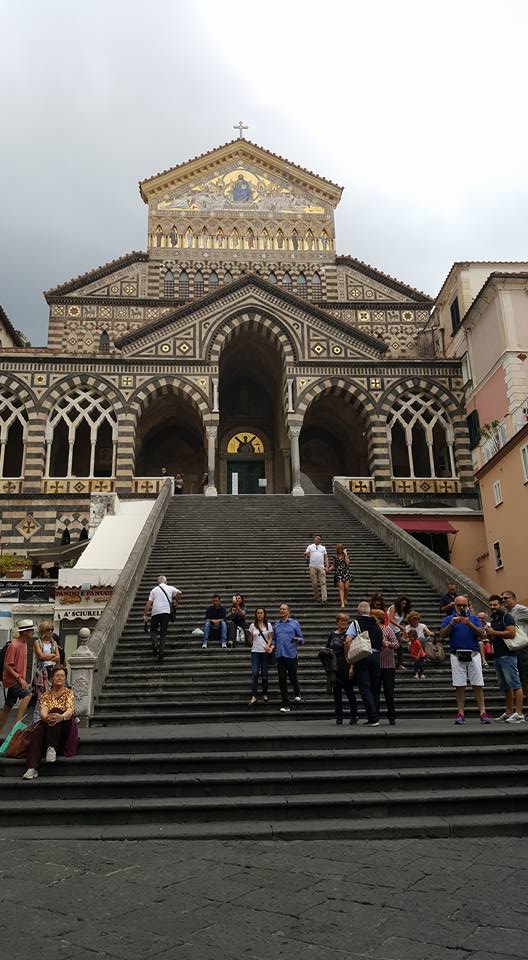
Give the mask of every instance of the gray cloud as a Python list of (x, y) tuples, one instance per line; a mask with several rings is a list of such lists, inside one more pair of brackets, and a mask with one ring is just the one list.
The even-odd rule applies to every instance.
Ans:
[[(37, 344), (45, 343), (47, 310), (41, 291), (146, 243), (146, 209), (138, 194), (137, 181), (229, 140), (240, 116), (250, 123), (249, 139), (346, 186), (337, 216), (338, 252), (349, 253), (434, 294), (454, 259), (523, 259), (527, 257), (528, 190), (525, 177), (526, 135), (523, 128), (522, 85), (517, 84), (515, 38), (526, 36), (524, 5), (506, 1), (518, 18), (514, 35), (509, 16), (510, 46), (495, 60), (494, 87), (488, 83), (487, 57), (502, 47), (496, 16), (488, 34), (472, 35), (470, 18), (461, 21), (462, 41), (449, 51), (450, 2), (444, 5), (446, 28), (426, 20), (421, 4), (398, 3), (398, 21), (390, 22), (392, 4), (372, 3), (367, 14), (359, 5), (327, 1), (322, 21), (320, 4), (270, 1), (265, 8), (239, 3), (116, 0), (74, 4), (69, 0), (28, 0), (23, 4), (4, 3), (0, 8), (3, 54), (0, 63), (0, 117), (3, 144), (0, 159), (3, 194), (0, 238), (2, 243), (0, 299), (12, 321)], [(453, 80), (453, 55), (464, 66)], [(485, 20), (482, 5), (465, 4)], [(373, 44), (366, 43), (369, 29), (378, 31)]]

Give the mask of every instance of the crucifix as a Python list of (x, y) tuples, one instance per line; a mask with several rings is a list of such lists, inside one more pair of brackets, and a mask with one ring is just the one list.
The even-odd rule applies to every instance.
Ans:
[(243, 131), (248, 129), (248, 126), (246, 125), (241, 121), (239, 121), (239, 123), (235, 125), (234, 125), (233, 129), (238, 130), (239, 132), (239, 138), (242, 139), (243, 137)]

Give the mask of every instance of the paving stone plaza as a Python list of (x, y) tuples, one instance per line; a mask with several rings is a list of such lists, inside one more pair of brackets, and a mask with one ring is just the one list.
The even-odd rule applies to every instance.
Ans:
[(327, 960), (368, 958), (372, 960), (508, 960), (527, 957), (528, 919), (525, 906), (528, 889), (528, 840), (512, 838), (484, 839), (365, 841), (340, 840), (338, 822), (335, 838), (323, 841), (268, 842), (214, 841), (85, 842), (4, 840), (2, 846), (0, 936), (11, 960), (28, 960), (37, 942), (39, 960), (151, 957), (176, 957), (181, 960)]

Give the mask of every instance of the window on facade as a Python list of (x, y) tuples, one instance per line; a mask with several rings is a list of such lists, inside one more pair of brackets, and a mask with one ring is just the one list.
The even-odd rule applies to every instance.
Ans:
[(501, 546), (500, 541), (495, 541), (493, 544), (493, 552), (495, 564), (495, 568), (499, 569), (503, 567), (503, 562), (501, 552)]
[(523, 480), (524, 484), (528, 482), (528, 444), (521, 447), (520, 452)]
[(167, 270), (164, 277), (164, 297), (169, 298), (173, 298), (175, 286), (174, 285), (174, 276), (171, 270)]
[(204, 279), (203, 275), (200, 270), (195, 273), (194, 284), (194, 293), (195, 297), (203, 296), (204, 291)]
[(108, 354), (110, 350), (110, 339), (107, 331), (103, 330), (100, 335), (99, 342), (99, 352), (102, 354)]
[(292, 280), (291, 276), (288, 272), (284, 272), (282, 280), (282, 285), (284, 289), (288, 292), (292, 292)]
[(466, 419), (469, 436), (469, 443), (470, 449), (473, 449), (479, 445), (480, 439), (480, 430), (479, 415), (477, 410), (473, 410)]
[(494, 502), (495, 506), (501, 505), (503, 501), (501, 481), (498, 480), (493, 483), (493, 494)]
[(403, 477), (428, 478), (432, 477), (441, 478), (456, 476), (454, 456), (454, 435), (452, 426), (448, 416), (437, 399), (419, 391), (410, 391), (397, 398), (387, 420), (388, 438), (391, 450), (393, 477)]
[(219, 285), (219, 281), (218, 274), (213, 270), (209, 275), (208, 282), (208, 286), (209, 290), (217, 289)]
[(189, 297), (189, 278), (188, 273), (184, 270), (182, 270), (179, 275), (179, 299), (183, 300), (187, 300)]
[(459, 306), (458, 297), (455, 297), (450, 306), (451, 321), (453, 334), (457, 331), (460, 326), (461, 321), (460, 314), (460, 310)]
[(13, 394), (8, 388), (2, 387), (0, 391), (0, 477), (7, 478), (18, 478), (22, 476), (28, 425), (28, 416), (22, 400)]
[(322, 300), (322, 292), (321, 279), (318, 273), (314, 273), (312, 277), (312, 300)]
[(233, 282), (233, 277), (230, 271), (226, 270), (224, 274), (223, 283), (226, 284)]
[(307, 283), (305, 275), (303, 273), (299, 273), (297, 280), (297, 293), (300, 298), (305, 299), (307, 298)]
[(77, 388), (60, 399), (51, 413), (46, 429), (47, 448), (46, 461), (46, 472), (49, 477), (107, 477), (113, 474), (117, 433), (117, 422), (111, 401), (89, 388)]
[(276, 274), (272, 271), (270, 271), (267, 278), (269, 283), (273, 284), (277, 284), (277, 279)]
[(463, 386), (472, 381), (472, 376), (469, 358), (469, 356), (466, 352), (461, 359), (461, 364), (462, 380)]

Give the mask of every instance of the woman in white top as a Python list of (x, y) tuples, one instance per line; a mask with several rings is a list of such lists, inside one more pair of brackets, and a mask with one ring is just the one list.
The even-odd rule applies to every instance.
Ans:
[(34, 712), (34, 719), (40, 719), (40, 696), (51, 689), (51, 670), (61, 661), (58, 646), (53, 636), (53, 623), (49, 621), (41, 621), (39, 625), (39, 636), (34, 642), (34, 652), (36, 664), (36, 669), (34, 679), (34, 688), (37, 697)]
[(249, 625), (249, 632), (252, 642), (251, 649), (252, 695), (248, 705), (255, 705), (257, 701), (258, 679), (260, 672), (262, 685), (263, 702), (268, 702), (268, 675), (269, 655), (272, 651), (273, 647), (272, 643), (273, 631), (272, 625), (268, 622), (266, 610), (262, 606), (255, 609), (254, 621)]

